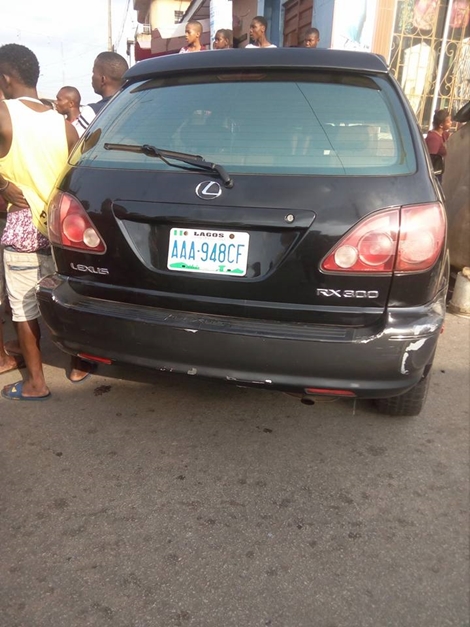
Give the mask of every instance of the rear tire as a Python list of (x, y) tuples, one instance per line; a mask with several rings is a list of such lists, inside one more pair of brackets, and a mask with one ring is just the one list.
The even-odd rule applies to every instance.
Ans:
[(376, 399), (375, 403), (379, 413), (386, 414), (393, 416), (415, 416), (419, 414), (423, 408), (427, 397), (431, 375), (430, 369), (427, 374), (409, 391), (399, 396), (382, 399)]

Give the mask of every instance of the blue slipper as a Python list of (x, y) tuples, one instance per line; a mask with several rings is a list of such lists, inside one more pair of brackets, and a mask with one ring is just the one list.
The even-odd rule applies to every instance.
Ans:
[(47, 395), (41, 396), (24, 396), (22, 393), (24, 381), (20, 381), (19, 382), (5, 386), (2, 391), (1, 394), (2, 397), (8, 400), (23, 401), (42, 401), (48, 399), (51, 395), (50, 391)]

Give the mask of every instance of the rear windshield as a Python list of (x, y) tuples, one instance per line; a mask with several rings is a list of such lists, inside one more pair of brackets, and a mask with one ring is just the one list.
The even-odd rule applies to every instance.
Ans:
[(158, 170), (168, 170), (171, 166), (158, 159), (135, 153), (104, 149), (104, 143), (140, 145), (149, 144), (161, 149), (200, 155), (207, 160), (223, 165), (229, 172), (253, 174), (258, 173), (312, 175), (387, 175), (408, 174), (416, 169), (412, 140), (402, 106), (393, 88), (385, 78), (335, 74), (296, 73), (194, 75), (184, 78), (145, 81), (128, 87), (104, 110), (74, 156), (74, 162), (95, 167)]

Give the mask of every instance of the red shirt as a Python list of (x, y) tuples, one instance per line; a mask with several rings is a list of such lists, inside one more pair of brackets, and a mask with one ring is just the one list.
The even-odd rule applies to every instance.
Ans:
[(445, 143), (448, 137), (448, 133), (444, 132), (441, 136), (436, 130), (430, 130), (427, 135), (425, 139), (426, 144), (431, 155), (439, 155), (443, 157), (447, 154)]

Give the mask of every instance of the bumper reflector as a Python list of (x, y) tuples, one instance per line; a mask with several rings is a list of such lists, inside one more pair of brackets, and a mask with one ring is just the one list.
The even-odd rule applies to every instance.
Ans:
[(109, 365), (113, 363), (111, 359), (93, 355), (85, 353), (78, 353), (78, 357), (79, 357), (85, 360), (102, 363)]
[(336, 389), (320, 388), (305, 388), (305, 394), (320, 395), (336, 396), (351, 397), (356, 397), (355, 393), (349, 390)]

